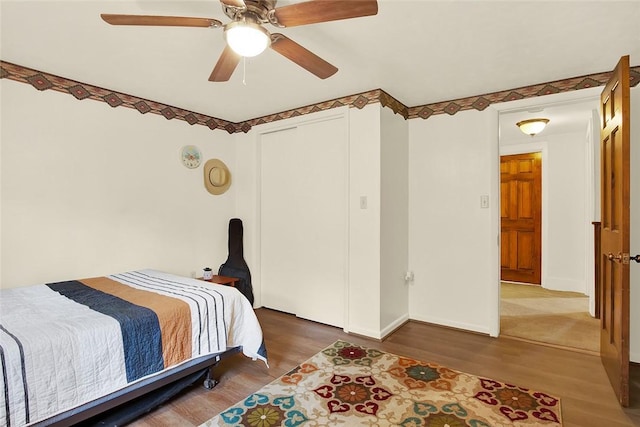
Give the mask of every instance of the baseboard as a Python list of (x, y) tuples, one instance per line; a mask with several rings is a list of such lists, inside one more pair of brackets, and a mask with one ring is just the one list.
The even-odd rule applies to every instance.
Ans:
[(349, 334), (363, 337), (370, 338), (381, 341), (382, 337), (381, 331), (377, 331), (369, 329), (349, 326), (348, 330), (346, 330)]
[(383, 340), (409, 321), (409, 316), (406, 314), (399, 318), (394, 321), (386, 327), (381, 330), (374, 330), (365, 328), (361, 328), (349, 326), (347, 333), (354, 335), (375, 339), (381, 341)]
[(381, 334), (381, 336), (383, 340), (390, 335), (409, 321), (409, 317), (407, 313), (396, 320), (386, 327), (382, 329)]
[(637, 364), (640, 364), (640, 354), (638, 353), (630, 353), (630, 362)]
[(550, 290), (559, 291), (577, 292), (580, 293), (585, 294), (586, 288), (585, 283), (581, 281), (563, 278), (553, 277), (546, 277), (543, 281), (543, 288)]
[(490, 335), (490, 331), (488, 327), (460, 322), (453, 322), (446, 319), (436, 318), (428, 316), (410, 316), (410, 319), (431, 324), (448, 327), (465, 331), (470, 332), (475, 332), (486, 335)]

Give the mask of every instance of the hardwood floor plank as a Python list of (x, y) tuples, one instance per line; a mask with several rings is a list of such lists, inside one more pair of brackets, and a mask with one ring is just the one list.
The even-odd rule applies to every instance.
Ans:
[(432, 361), (456, 370), (512, 383), (561, 397), (564, 427), (618, 427), (640, 425), (640, 366), (632, 365), (631, 407), (624, 409), (619, 406), (600, 361), (597, 356), (502, 338), (497, 338), (416, 322), (408, 322), (383, 342), (346, 334), (340, 329), (300, 319), (294, 316), (266, 309), (257, 309), (257, 314), (262, 326), (269, 357), (269, 368), (260, 362), (250, 360), (239, 354), (224, 361), (215, 371), (221, 383), (213, 390), (206, 390), (198, 383), (171, 401), (131, 424), (135, 427), (150, 427), (174, 425), (196, 426), (256, 391), (339, 339), (424, 361)]

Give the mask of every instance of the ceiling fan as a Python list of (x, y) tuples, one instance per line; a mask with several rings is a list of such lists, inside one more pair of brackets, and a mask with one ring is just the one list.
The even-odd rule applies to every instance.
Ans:
[(276, 8), (276, 0), (220, 0), (223, 11), (232, 21), (224, 25), (218, 19), (189, 17), (107, 14), (101, 14), (101, 19), (112, 25), (172, 26), (218, 28), (223, 27), (226, 45), (208, 80), (215, 82), (228, 81), (236, 68), (242, 57), (256, 56), (269, 47), (318, 77), (324, 79), (336, 73), (338, 69), (334, 66), (279, 32), (271, 34), (264, 28), (263, 24), (269, 23), (279, 28), (283, 28), (375, 15), (378, 10), (377, 0), (313, 0), (291, 4)]

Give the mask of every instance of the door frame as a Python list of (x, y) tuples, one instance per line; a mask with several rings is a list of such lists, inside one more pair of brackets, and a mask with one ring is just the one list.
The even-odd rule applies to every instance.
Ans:
[[(500, 301), (501, 297), (500, 290), (500, 231), (499, 227), (500, 221), (500, 185), (499, 162), (501, 153), (499, 129), (499, 117), (501, 113), (525, 109), (533, 109), (545, 106), (550, 106), (568, 103), (594, 101), (599, 103), (601, 87), (594, 87), (574, 91), (548, 95), (494, 104), (489, 107), (495, 114), (496, 118), (495, 123), (498, 128), (496, 133), (495, 144), (496, 157), (494, 161), (494, 173), (492, 173), (492, 192), (497, 200), (493, 205), (495, 209), (492, 214), (492, 224), (496, 224), (497, 234), (496, 238), (497, 246), (493, 261), (493, 275), (496, 279), (495, 284), (494, 303), (489, 322), (490, 336), (496, 337), (500, 335)], [(545, 207), (546, 203), (545, 186), (544, 155), (543, 156), (543, 171), (542, 182), (543, 192), (542, 201), (543, 205), (542, 258), (542, 274), (541, 283), (545, 280), (544, 276), (545, 268), (544, 269), (546, 255), (544, 250), (545, 244)], [(591, 258), (587, 260), (589, 266), (593, 261), (593, 242), (587, 246), (586, 257), (588, 258), (590, 253)], [(589, 181), (594, 185), (595, 177), (599, 177), (599, 170), (590, 169), (593, 174)], [(590, 272), (585, 278), (594, 285), (594, 273)], [(592, 288), (589, 300), (594, 299), (594, 292)], [(589, 209), (585, 209), (585, 214), (590, 215)], [(590, 309), (595, 306), (590, 301)], [(587, 226), (591, 226), (590, 219)], [(594, 186), (593, 191), (597, 191)], [(599, 213), (597, 217), (599, 221)]]

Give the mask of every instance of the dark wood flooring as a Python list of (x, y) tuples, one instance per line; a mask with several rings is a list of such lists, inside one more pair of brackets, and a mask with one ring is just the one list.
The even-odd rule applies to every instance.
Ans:
[(300, 319), (294, 316), (266, 309), (257, 309), (257, 314), (262, 326), (269, 355), (269, 369), (260, 361), (253, 361), (241, 355), (236, 355), (226, 360), (216, 370), (221, 383), (211, 391), (204, 389), (199, 383), (159, 408), (129, 425), (136, 427), (159, 426), (197, 426), (290, 370), (336, 340), (340, 339), (425, 361), (432, 361), (454, 369), (546, 392), (561, 398), (564, 427), (607, 427), (640, 426), (640, 366), (632, 365), (631, 404), (630, 408), (620, 408), (598, 357), (591, 355), (504, 338), (497, 338), (416, 322), (407, 323), (382, 342), (346, 334), (340, 329)]

